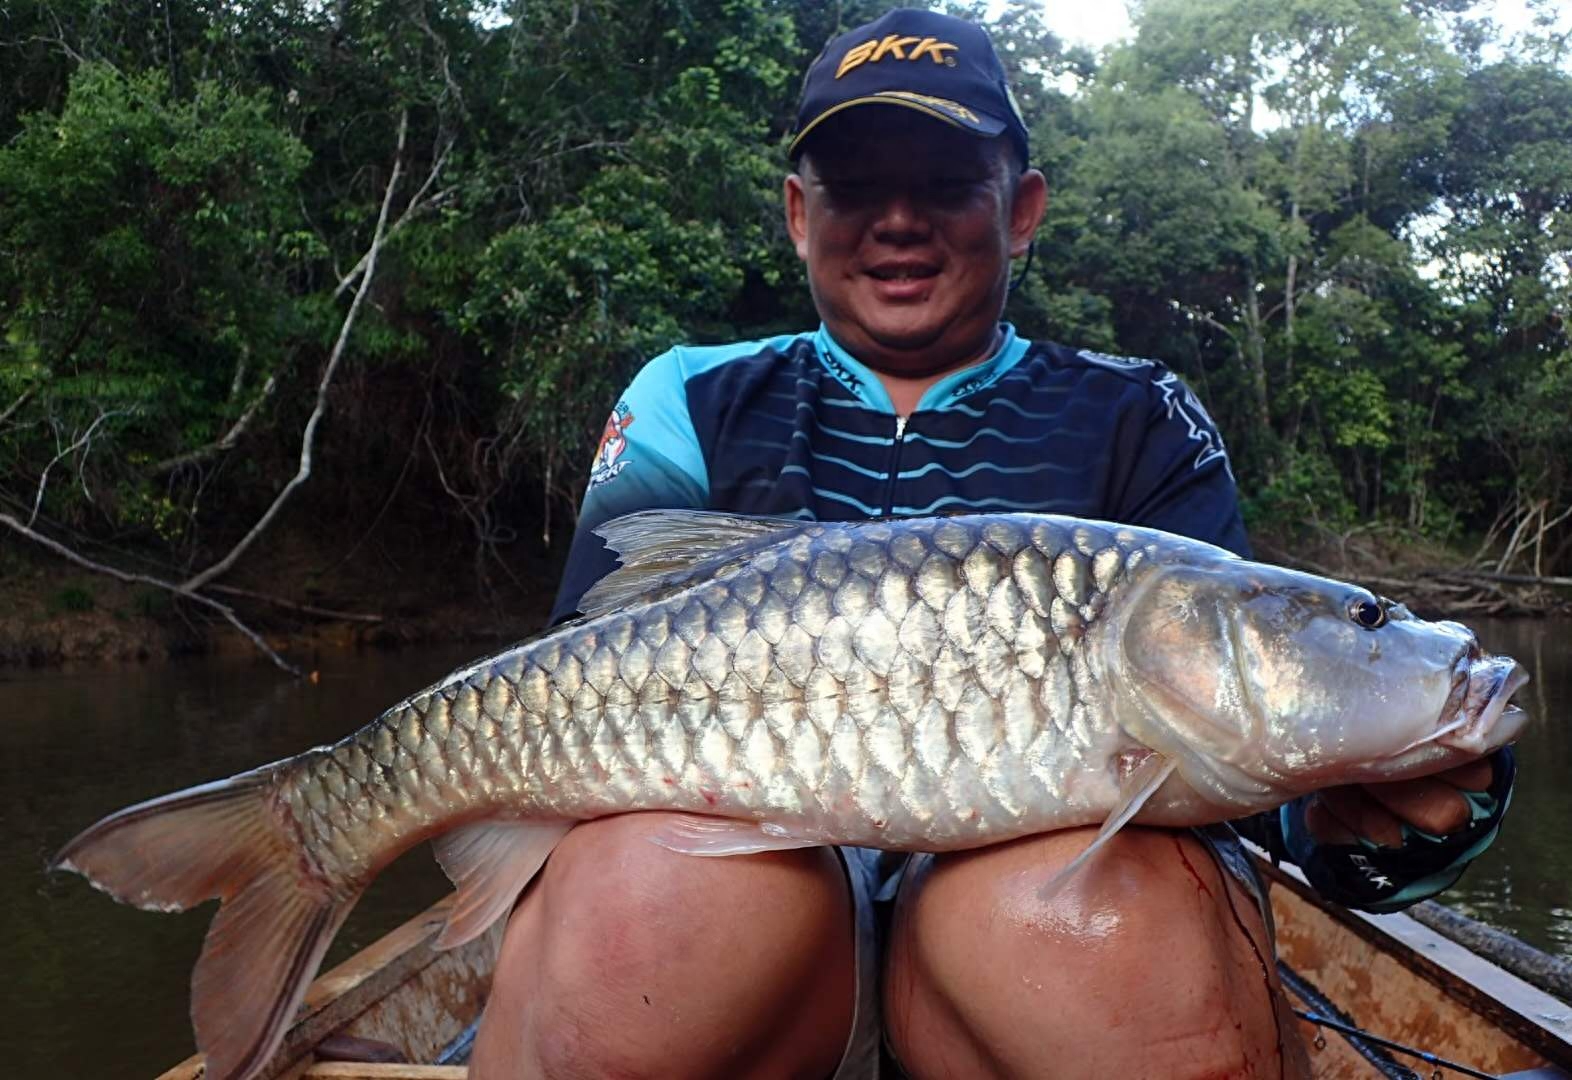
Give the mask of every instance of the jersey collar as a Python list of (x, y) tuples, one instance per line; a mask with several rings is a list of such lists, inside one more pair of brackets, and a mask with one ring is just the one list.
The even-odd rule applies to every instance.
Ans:
[[(946, 409), (957, 401), (997, 381), (1020, 361), (1031, 344), (1018, 336), (1010, 323), (1001, 323), (1002, 339), (998, 349), (986, 360), (946, 375), (926, 391), (917, 406), (917, 411)], [(815, 348), (822, 366), (862, 403), (873, 409), (893, 415), (895, 410), (886, 390), (876, 373), (856, 359), (833, 338), (822, 323), (814, 338)]]

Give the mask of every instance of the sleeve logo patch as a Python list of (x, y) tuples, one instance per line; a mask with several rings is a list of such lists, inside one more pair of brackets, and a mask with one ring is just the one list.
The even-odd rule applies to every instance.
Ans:
[(624, 400), (616, 405), (607, 420), (596, 451), (587, 486), (593, 488), (614, 479), (632, 460), (620, 460), (628, 445), (625, 432), (635, 419), (628, 404)]
[(1177, 419), (1186, 425), (1189, 440), (1200, 444), (1191, 471), (1198, 470), (1212, 461), (1221, 459), (1226, 470), (1232, 475), (1221, 436), (1204, 407), (1189, 387), (1174, 373), (1170, 371), (1153, 381), (1162, 393), (1167, 414), (1170, 419)]

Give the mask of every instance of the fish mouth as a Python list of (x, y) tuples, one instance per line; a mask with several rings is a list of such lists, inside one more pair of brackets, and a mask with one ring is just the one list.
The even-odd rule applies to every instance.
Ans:
[(1511, 657), (1485, 655), (1474, 644), (1459, 661), (1451, 693), (1442, 712), (1440, 729), (1424, 740), (1475, 754), (1487, 753), (1514, 740), (1528, 719), (1527, 713), (1509, 701), (1514, 693), (1530, 680), (1528, 672)]

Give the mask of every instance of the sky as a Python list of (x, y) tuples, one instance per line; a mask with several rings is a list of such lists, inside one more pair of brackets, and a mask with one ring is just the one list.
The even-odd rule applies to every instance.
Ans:
[[(1130, 34), (1130, 24), (1124, 4), (1118, 0), (1100, 2), (1080, 0), (1043, 0), (1050, 29), (1069, 42), (1100, 48)], [(1488, 13), (1501, 24), (1508, 33), (1515, 33), (1529, 26), (1530, 16), (1524, 0), (1484, 0), (1473, 9), (1478, 13)]]

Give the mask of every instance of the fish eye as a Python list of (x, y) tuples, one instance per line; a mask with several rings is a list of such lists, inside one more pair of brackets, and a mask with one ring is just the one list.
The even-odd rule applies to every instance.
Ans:
[(1385, 605), (1378, 601), (1363, 597), (1353, 597), (1349, 603), (1348, 612), (1351, 619), (1363, 629), (1372, 630), (1378, 629), (1387, 622), (1387, 610)]

